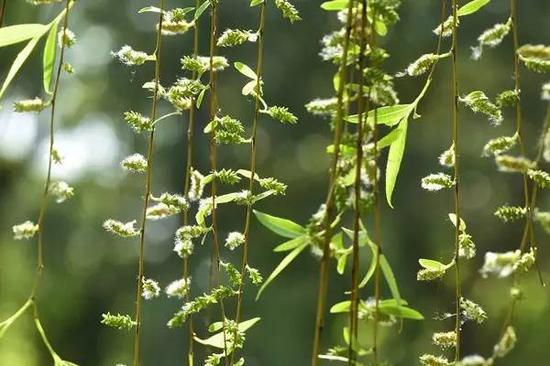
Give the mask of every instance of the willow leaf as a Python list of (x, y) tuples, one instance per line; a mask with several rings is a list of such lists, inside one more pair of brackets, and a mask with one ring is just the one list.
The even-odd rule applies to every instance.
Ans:
[(283, 252), (292, 250), (299, 246), (304, 244), (309, 243), (310, 239), (307, 235), (303, 235), (285, 242), (281, 244), (274, 248), (273, 252)]
[(39, 24), (20, 24), (18, 25), (8, 26), (0, 28), (0, 47), (2, 47), (18, 43), (43, 35), (49, 28), (47, 25)]
[(390, 146), (387, 164), (386, 167), (386, 177), (385, 175), (386, 183), (385, 188), (388, 205), (393, 208), (392, 200), (394, 188), (396, 183), (400, 168), (404, 153), (406, 141), (408, 123), (408, 119), (403, 119), (397, 128), (397, 129), (402, 131), (400, 135)]
[(278, 217), (260, 212), (261, 211), (254, 210), (254, 213), (258, 220), (267, 228), (277, 234), (283, 237), (290, 238), (295, 238), (304, 235), (306, 232), (305, 228), (294, 222), (290, 220)]
[(458, 16), (464, 16), (469, 15), (476, 12), (490, 2), (490, 0), (473, 0), (459, 8), (458, 12), (457, 13)]
[[(220, 349), (224, 349), (224, 336), (223, 332), (220, 332), (206, 339), (202, 339), (195, 336), (194, 338), (198, 343)], [(261, 318), (257, 317), (246, 321), (240, 322), (237, 329), (241, 332), (245, 332), (257, 323)], [(227, 349), (231, 349), (230, 345), (228, 345)]]
[(43, 60), (43, 81), (44, 89), (48, 94), (52, 94), (51, 85), (52, 75), (53, 75), (55, 63), (57, 47), (56, 42), (57, 37), (58, 21), (54, 21), (50, 28), (50, 30), (44, 47)]
[(260, 297), (262, 293), (269, 284), (289, 265), (308, 245), (308, 243), (305, 243), (298, 247), (297, 247), (292, 251), (285, 257), (283, 259), (270, 275), (260, 288), (256, 297), (256, 301)]
[(322, 3), (321, 6), (322, 9), (328, 11), (339, 11), (347, 8), (350, 1), (346, 0), (330, 0), (332, 1), (327, 1)]
[(38, 36), (30, 40), (28, 43), (19, 53), (11, 66), (7, 76), (2, 85), (0, 92), (0, 100), (22, 66), (28, 58), (36, 46), (41, 36)]

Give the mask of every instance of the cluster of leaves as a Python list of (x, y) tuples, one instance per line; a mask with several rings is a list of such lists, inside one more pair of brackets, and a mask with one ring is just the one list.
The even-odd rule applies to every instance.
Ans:
[[(157, 65), (157, 74), (154, 81), (144, 84), (143, 88), (153, 94), (153, 112), (157, 102), (166, 101), (175, 111), (158, 118), (154, 114), (149, 118), (135, 111), (126, 111), (124, 118), (135, 133), (149, 133), (148, 155), (134, 154), (122, 161), (122, 167), (131, 172), (146, 174), (145, 215), (139, 230), (134, 227), (135, 221), (125, 223), (107, 219), (104, 225), (107, 230), (122, 237), (141, 236), (142, 244), (146, 220), (156, 220), (180, 214), (185, 216), (184, 224), (174, 234), (174, 252), (186, 261), (192, 256), (196, 243), (205, 243), (207, 236), (211, 235), (216, 257), (212, 264), (216, 285), (205, 293), (192, 298), (192, 278), (186, 273), (167, 286), (165, 291), (168, 297), (176, 297), (183, 303), (166, 324), (170, 327), (180, 327), (187, 323), (192, 316), (215, 304), (221, 304), (221, 321), (210, 324), (209, 331), (216, 333), (208, 339), (202, 339), (190, 332), (196, 342), (222, 350), (207, 357), (204, 364), (217, 365), (224, 359), (234, 365), (244, 365), (244, 358), (233, 362), (234, 351), (243, 347), (246, 331), (257, 322), (259, 318), (241, 322), (239, 313), (245, 275), (254, 286), (262, 283), (262, 277), (259, 271), (249, 265), (244, 254), (241, 272), (235, 265), (221, 261), (218, 243), (217, 210), (220, 205), (235, 204), (250, 212), (256, 203), (272, 195), (283, 195), (287, 186), (273, 177), (263, 178), (255, 172), (256, 128), (260, 114), (264, 114), (283, 123), (296, 124), (297, 119), (287, 108), (267, 104), (263, 90), (263, 83), (260, 66), (256, 71), (238, 60), (232, 63), (236, 71), (245, 77), (242, 95), (257, 102), (253, 124), (247, 126), (236, 118), (223, 113), (223, 106), (218, 107), (215, 79), (218, 73), (231, 69), (229, 60), (217, 54), (217, 47), (237, 47), (246, 43), (257, 44), (259, 48), (258, 64), (262, 64), (263, 33), (267, 1), (252, 1), (250, 6), (259, 8), (261, 13), (259, 29), (255, 31), (235, 29), (227, 29), (221, 35), (211, 34), (210, 56), (200, 56), (197, 52), (181, 57), (182, 70), (186, 73), (170, 86), (163, 86), (158, 74), (160, 66), (160, 35), (156, 51), (151, 54), (125, 46), (112, 55), (124, 64), (132, 66), (153, 62)], [(150, 187), (152, 135), (159, 122), (171, 116), (189, 113), (189, 124), (193, 123), (193, 110), (201, 108), (203, 100), (208, 94), (210, 99), (210, 120), (202, 131), (211, 138), (210, 161), (210, 174), (203, 174), (191, 165), (192, 159), (188, 157), (186, 180), (190, 184), (182, 194), (165, 192), (158, 197), (154, 196)], [(163, 36), (183, 35), (198, 25), (200, 19), (210, 7), (212, 25), (215, 30), (218, 9), (216, 1), (206, 0), (196, 7), (180, 8), (168, 10), (151, 6), (141, 9), (140, 13), (158, 13), (160, 20), (156, 30)], [(228, 168), (220, 169), (216, 163), (216, 151), (222, 145), (247, 145), (251, 147), (251, 158), (253, 162), (249, 169)], [(229, 251), (245, 250), (249, 239), (249, 223), (245, 222), (244, 231), (231, 231), (225, 241), (225, 246)], [(142, 286), (141, 294), (146, 300), (160, 295), (160, 287), (154, 280), (146, 279), (140, 274), (142, 279), (138, 286)], [(300, 19), (294, 6), (286, 1), (276, 1), (275, 5), (290, 22)], [(227, 308), (222, 304), (235, 296), (238, 302), (235, 319), (227, 318)], [(123, 322), (131, 327), (139, 326), (139, 319)], [(224, 270), (226, 280), (220, 279), (217, 272), (220, 267)], [(188, 144), (192, 143), (193, 136), (189, 134)], [(194, 213), (194, 220), (187, 220)], [(252, 133), (247, 136), (248, 126)]]
[[(46, 335), (39, 316), (37, 291), (44, 268), (42, 235), (48, 202), (53, 197), (57, 203), (61, 203), (74, 196), (74, 188), (64, 181), (53, 181), (52, 176), (54, 165), (61, 165), (63, 160), (54, 142), (56, 123), (55, 105), (60, 85), (60, 78), (63, 73), (72, 74), (75, 69), (65, 60), (66, 50), (76, 43), (76, 38), (74, 34), (68, 27), (70, 12), (75, 4), (74, 0), (66, 0), (58, 15), (48, 24), (33, 23), (29, 24), (20, 24), (3, 27), (0, 21), (0, 48), (14, 45), (28, 41), (12, 63), (0, 89), (0, 101), (26, 62), (45, 37), (42, 54), (42, 82), (45, 99), (38, 96), (30, 99), (16, 101), (13, 106), (14, 113), (39, 113), (47, 108), (51, 108), (49, 138), (48, 163), (42, 198), (37, 221), (26, 220), (22, 223), (12, 227), (14, 240), (27, 240), (36, 238), (37, 246), (37, 268), (33, 285), (28, 300), (12, 315), (0, 323), (0, 338), (27, 310), (32, 309), (35, 327), (44, 345), (52, 357), (55, 366), (78, 366), (73, 363), (62, 359), (54, 349)], [(33, 5), (50, 5), (55, 1), (28, 1)]]

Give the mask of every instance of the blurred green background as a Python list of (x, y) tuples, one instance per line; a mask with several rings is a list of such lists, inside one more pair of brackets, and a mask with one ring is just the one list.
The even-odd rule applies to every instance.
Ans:
[[(65, 358), (83, 366), (131, 363), (132, 334), (100, 325), (102, 311), (133, 313), (138, 248), (136, 240), (115, 239), (100, 227), (105, 218), (132, 220), (141, 208), (142, 178), (124, 174), (117, 163), (133, 151), (144, 152), (145, 140), (133, 134), (122, 119), (122, 112), (131, 109), (147, 113), (150, 103), (140, 86), (154, 75), (151, 65), (133, 69), (120, 65), (109, 54), (125, 44), (151, 52), (154, 46), (154, 16), (136, 12), (151, 1), (79, 0), (71, 13), (70, 26), (79, 41), (67, 54), (77, 74), (63, 77), (58, 102), (57, 147), (66, 158), (64, 165), (55, 167), (54, 176), (75, 185), (76, 197), (61, 205), (50, 204), (45, 227), (45, 253), (46, 269), (39, 295), (41, 317), (54, 348)], [(418, 257), (446, 260), (452, 255), (453, 231), (446, 214), (452, 210), (452, 195), (448, 192), (428, 193), (420, 188), (420, 178), (438, 170), (437, 158), (450, 142), (450, 72), (448, 60), (439, 64), (433, 85), (419, 110), (423, 117), (411, 123), (404, 165), (394, 194), (395, 209), (383, 208), (383, 246), (400, 284), (403, 297), (426, 316), (426, 322), (405, 322), (401, 333), (396, 327), (383, 331), (381, 354), (397, 365), (415, 365), (420, 354), (438, 352), (431, 344), (431, 333), (451, 326), (432, 317), (453, 310), (453, 278), (442, 282), (417, 283)], [(287, 126), (262, 118), (259, 131), (258, 158), (260, 175), (277, 177), (288, 184), (287, 196), (263, 200), (257, 209), (305, 223), (325, 197), (328, 160), (324, 151), (331, 137), (327, 121), (308, 115), (303, 105), (315, 97), (330, 97), (333, 67), (318, 58), (321, 35), (338, 27), (334, 15), (320, 10), (318, 1), (295, 0), (304, 21), (289, 25), (271, 3), (266, 29), (265, 94), (270, 103), (289, 106), (299, 118), (299, 125)], [(11, 315), (25, 300), (31, 287), (35, 264), (35, 241), (15, 242), (11, 235), (11, 226), (37, 216), (46, 163), (47, 114), (13, 114), (12, 101), (41, 95), (41, 50), (32, 56), (1, 103), (0, 118), (0, 319)], [(492, 127), (483, 117), (461, 109), (462, 212), (478, 248), (478, 256), (463, 267), (463, 294), (484, 306), (490, 317), (482, 326), (467, 324), (464, 328), (464, 353), (491, 354), (508, 302), (509, 280), (481, 279), (478, 273), (485, 252), (516, 249), (523, 225), (504, 225), (492, 215), (495, 208), (504, 203), (521, 205), (522, 189), (520, 176), (497, 173), (492, 159), (481, 158), (481, 148), (489, 138), (513, 133), (513, 115), (507, 111), (502, 127)], [(250, 331), (244, 353), (248, 365), (305, 365), (309, 363), (318, 277), (318, 260), (305, 254), (289, 267), (256, 303), (254, 289), (248, 287), (243, 318), (261, 316), (263, 320)], [(462, 94), (482, 88), (491, 96), (504, 89), (512, 88), (512, 44), (508, 37), (498, 49), (486, 49), (481, 61), (470, 60), (470, 48), (483, 30), (508, 18), (508, 1), (494, 1), (481, 12), (463, 19), (460, 30), (460, 89)], [(498, 365), (548, 365), (550, 357), (548, 342), (550, 320), (549, 291), (539, 286), (534, 272), (521, 280), (527, 300), (520, 303), (515, 321), (519, 340), (516, 350)], [(437, 39), (431, 31), (439, 23), (439, 0), (405, 1), (399, 11), (402, 19), (381, 42), (393, 56), (386, 66), (393, 73), (404, 69), (412, 60), (435, 49)], [(179, 301), (162, 298), (144, 304), (143, 365), (184, 365), (185, 329), (169, 330), (165, 325)], [(155, 150), (154, 193), (181, 191), (184, 171), (186, 118), (166, 120), (158, 130)], [(181, 261), (172, 251), (172, 236), (179, 224), (179, 218), (150, 223), (146, 247), (146, 275), (167, 284), (181, 275)], [(0, 366), (48, 365), (52, 363), (27, 313), (0, 341)], [(541, 77), (522, 69), (522, 99), (527, 150), (532, 157), (547, 106), (540, 99)], [(547, 43), (550, 39), (550, 1), (534, 0), (519, 3), (520, 43)], [(243, 80), (233, 69), (219, 75), (220, 105), (223, 111), (249, 123), (254, 105), (239, 95)], [(282, 258), (271, 249), (282, 240), (253, 221), (250, 262), (266, 276)], [(247, 0), (220, 1), (220, 28), (256, 29), (258, 21), (258, 8), (249, 8)], [(162, 81), (166, 86), (182, 74), (178, 58), (191, 52), (191, 33), (182, 37), (164, 37)], [(6, 25), (50, 21), (63, 5), (34, 7), (21, 0), (8, 0)], [(191, 261), (195, 295), (207, 290), (209, 247), (198, 247)], [(219, 166), (240, 169), (248, 165), (248, 147), (221, 148)], [(349, 268), (344, 277), (334, 275), (330, 277), (329, 304), (343, 300), (350, 281)], [(221, 236), (241, 227), (243, 209), (221, 209)], [(408, 102), (416, 96), (425, 80), (404, 78), (396, 81), (401, 101)], [(341, 342), (341, 329), (347, 318), (330, 316), (323, 347)], [(221, 51), (231, 60), (254, 64), (254, 44)], [(198, 132), (196, 142), (196, 166), (203, 172), (207, 170), (208, 138)], [(547, 254), (548, 235), (538, 232), (540, 263), (545, 278), (550, 279), (550, 261)], [(2, 80), (21, 46), (0, 49), (0, 75)], [(550, 200), (544, 191), (538, 205), (547, 211)], [(168, 1), (168, 6), (190, 7), (191, 1)], [(203, 17), (200, 26), (204, 41), (209, 17)], [(203, 126), (208, 115), (201, 109), (198, 118)], [(237, 257), (224, 251), (221, 257), (238, 261)], [(362, 292), (363, 299), (373, 294), (371, 286)], [(201, 43), (201, 53), (207, 54), (207, 42)], [(370, 327), (361, 330), (370, 340)]]

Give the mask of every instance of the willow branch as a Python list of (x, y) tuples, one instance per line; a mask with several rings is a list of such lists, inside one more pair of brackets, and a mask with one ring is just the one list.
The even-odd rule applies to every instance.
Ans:
[[(155, 126), (153, 126), (149, 135), (147, 146), (147, 167), (144, 194), (144, 201), (142, 213), (140, 229), (139, 250), (138, 275), (136, 286), (135, 326), (134, 341), (133, 366), (139, 366), (141, 362), (140, 360), (141, 354), (141, 342), (140, 337), (141, 321), (142, 284), (144, 276), (144, 255), (145, 237), (147, 217), (147, 210), (151, 193), (153, 162), (153, 158)], [(161, 59), (162, 31), (164, 16), (165, 0), (160, 0), (160, 8), (159, 21), (156, 40), (155, 55), (155, 70), (154, 89), (150, 119), (152, 121), (156, 120), (159, 92)]]
[(329, 188), (325, 204), (325, 212), (323, 225), (325, 233), (324, 232), (323, 254), (320, 266), (319, 284), (317, 300), (316, 320), (313, 344), (313, 349), (311, 361), (312, 366), (316, 366), (320, 363), (318, 357), (320, 350), (321, 333), (324, 327), (324, 323), (327, 291), (328, 283), (328, 268), (330, 253), (330, 244), (332, 232), (331, 227), (331, 220), (334, 202), (334, 195), (335, 183), (338, 176), (338, 164), (340, 152), (340, 146), (342, 126), (344, 115), (344, 92), (346, 81), (346, 74), (349, 43), (352, 25), (352, 15), (353, 1), (349, 2), (341, 64), (339, 67), (339, 82), (337, 96), (337, 106), (336, 117), (334, 121), (334, 149), (330, 173)]
[(456, 313), (455, 322), (456, 344), (454, 357), (455, 363), (459, 361), (460, 357), (461, 333), (460, 304), (461, 292), (460, 265), (459, 248), (460, 224), (460, 206), (459, 173), (459, 125), (458, 106), (459, 100), (458, 51), (458, 15), (457, 13), (458, 1), (454, 0), (452, 2), (453, 25), (452, 40), (452, 95), (453, 104), (452, 113), (452, 139), (455, 159), (454, 168), (454, 199), (456, 220), (455, 225), (455, 305), (455, 309)]

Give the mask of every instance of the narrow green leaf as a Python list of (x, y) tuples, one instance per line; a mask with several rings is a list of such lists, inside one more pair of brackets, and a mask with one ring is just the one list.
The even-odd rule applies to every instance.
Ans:
[(476, 12), (490, 2), (490, 0), (473, 0), (459, 8), (458, 12), (457, 13), (458, 16), (464, 16), (469, 15)]
[(257, 84), (256, 80), (252, 80), (243, 86), (242, 91), (242, 95), (247, 96), (251, 94), (254, 90), (255, 89)]
[(274, 248), (273, 252), (283, 252), (292, 250), (301, 245), (302, 245), (310, 242), (309, 236), (305, 235), (303, 235), (285, 242), (281, 244)]
[(200, 19), (199, 18), (210, 5), (210, 0), (205, 0), (197, 9), (194, 15), (194, 20)]
[(445, 270), (447, 266), (441, 262), (429, 259), (425, 259), (421, 258), (420, 260), (419, 258), (419, 263), (422, 267), (426, 269), (439, 270)]
[(47, 25), (39, 24), (20, 24), (18, 25), (8, 26), (0, 28), (0, 47), (2, 47), (22, 42), (42, 35), (50, 29)]
[(387, 164), (386, 167), (386, 183), (385, 188), (388, 205), (393, 208), (392, 200), (393, 192), (396, 183), (404, 153), (406, 141), (408, 123), (408, 119), (404, 119), (397, 128), (402, 131), (400, 135), (390, 146)]
[(271, 189), (266, 191), (265, 191), (257, 195), (254, 195), (253, 199), (252, 197), (252, 202), (253, 204), (276, 193), (276, 191)]
[(139, 14), (147, 12), (158, 13), (162, 12), (161, 11), (161, 9), (157, 7), (153, 6), (142, 7), (138, 12)]
[(322, 9), (328, 11), (339, 11), (347, 8), (350, 1), (346, 0), (330, 0), (332, 1), (327, 1), (322, 3), (321, 6)]
[(350, 300), (346, 300), (335, 304), (330, 308), (330, 313), (342, 313), (349, 312), (351, 304), (351, 302)]
[(294, 222), (290, 220), (274, 216), (260, 212), (261, 211), (254, 210), (254, 214), (260, 222), (262, 224), (267, 228), (273, 232), (283, 237), (290, 238), (295, 238), (306, 234), (306, 229)]
[[(206, 339), (202, 339), (195, 336), (194, 338), (197, 342), (202, 344), (220, 349), (224, 349), (224, 336), (223, 332), (220, 332)], [(245, 332), (257, 323), (261, 318), (258, 317), (245, 321), (239, 323), (238, 327), (239, 331)], [(228, 349), (233, 348), (228, 345)]]
[(250, 7), (254, 7), (263, 3), (264, 0), (251, 0), (250, 5)]
[[(457, 218), (455, 213), (449, 213), (448, 216), (452, 224), (456, 227)], [(462, 218), (460, 218), (459, 231), (460, 231), (464, 232), (466, 229), (466, 224)]]
[(382, 313), (388, 315), (392, 315), (404, 319), (419, 320), (423, 320), (424, 318), (422, 314), (416, 310), (413, 309), (406, 306), (401, 306), (394, 303), (393, 304), (385, 303), (380, 302), (378, 309)]
[(40, 39), (41, 36), (38, 36), (30, 40), (27, 45), (19, 53), (11, 66), (11, 67), (5, 80), (4, 81), (0, 90), (0, 100), (20, 69), (34, 49)]
[[(374, 125), (375, 119), (376, 119), (377, 124), (383, 124), (389, 126), (393, 126), (399, 123), (410, 115), (414, 107), (414, 104), (396, 104), (398, 105), (387, 106), (381, 107), (374, 110), (369, 111), (367, 117), (367, 123), (370, 125)], [(346, 118), (346, 121), (353, 123), (358, 123), (358, 117), (357, 113), (356, 115), (351, 115)], [(374, 117), (376, 112), (376, 118)]]
[(52, 94), (51, 87), (51, 82), (55, 64), (57, 45), (56, 43), (57, 37), (58, 22), (54, 22), (51, 26), (44, 48), (43, 59), (43, 83), (44, 89), (48, 94)]
[(375, 271), (376, 267), (376, 259), (375, 257), (376, 253), (375, 251), (371, 249), (372, 253), (371, 261), (367, 272), (361, 281), (358, 286), (359, 288), (363, 288), (368, 282), (372, 277)]
[(270, 275), (259, 290), (255, 300), (257, 300), (265, 289), (284, 269), (305, 249), (308, 245), (308, 243), (302, 245), (297, 247), (292, 251), (285, 257), (283, 259)]
[(242, 74), (246, 76), (255, 81), (256, 79), (257, 81), (257, 76), (256, 74), (250, 67), (243, 63), (239, 62), (235, 62), (234, 65), (235, 68)]
[(317, 357), (320, 359), (324, 359), (324, 360), (341, 362), (345, 363), (349, 363), (349, 359), (346, 357), (333, 355), (327, 354), (322, 354)]
[(198, 110), (199, 109), (202, 103), (205, 93), (207, 89), (208, 88), (203, 88), (205, 89), (202, 89), (197, 98), (196, 106)]
[(220, 331), (223, 327), (223, 322), (219, 321), (220, 322), (215, 322), (209, 325), (208, 330), (210, 333), (214, 333)]
[(377, 142), (377, 149), (381, 149), (385, 148), (389, 146), (402, 136), (403, 132), (403, 130), (397, 128), (395, 129), (394, 129), (382, 138)]
[(345, 271), (347, 260), (348, 255), (346, 254), (341, 256), (338, 258), (337, 265), (337, 272), (341, 275), (343, 275)]
[(401, 303), (401, 298), (399, 290), (398, 285), (393, 272), (390, 265), (385, 256), (381, 254), (379, 259), (380, 263), (380, 267), (392, 294), (392, 297), (399, 303)]

